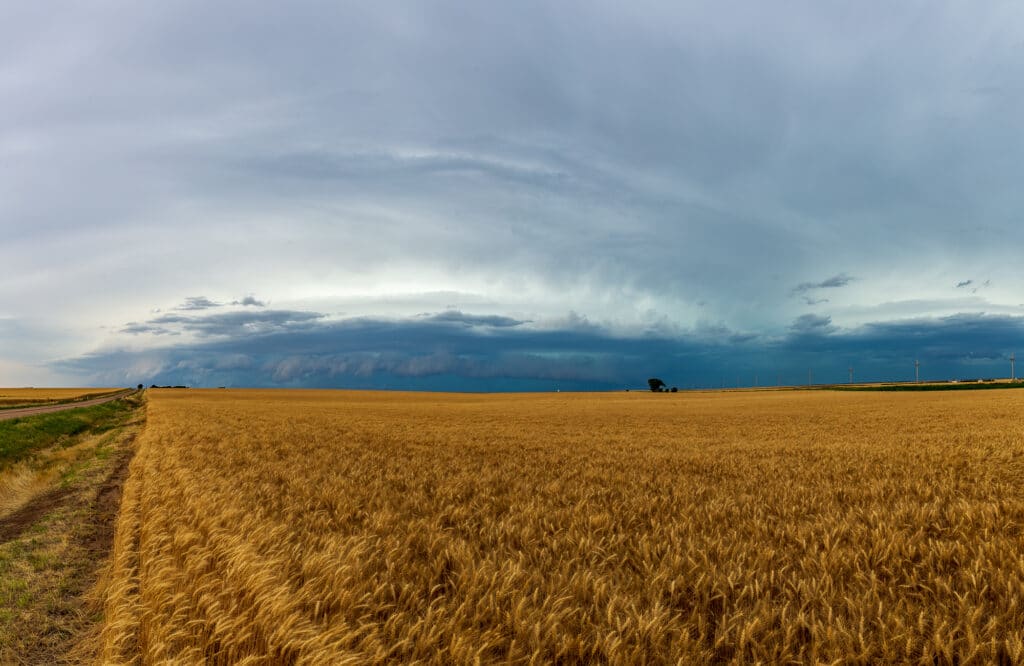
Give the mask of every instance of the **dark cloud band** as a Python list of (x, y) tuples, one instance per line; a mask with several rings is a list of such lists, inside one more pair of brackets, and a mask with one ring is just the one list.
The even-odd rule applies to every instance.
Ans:
[(620, 336), (593, 325), (541, 331), (501, 316), (455, 313), (390, 320), (367, 318), (329, 320), (319, 313), (274, 312), (213, 314), (202, 317), (167, 316), (154, 320), (200, 336), (195, 342), (158, 347), (148, 351), (109, 351), (61, 361), (60, 369), (98, 382), (254, 386), (297, 386), (471, 390), (617, 389), (638, 385), (650, 374), (685, 388), (804, 382), (810, 367), (817, 382), (844, 382), (849, 364), (857, 366), (859, 380), (904, 380), (913, 360), (921, 359), (928, 378), (951, 378), (1006, 374), (1005, 359), (1024, 334), (1024, 317), (962, 314), (950, 317), (871, 323), (847, 331), (832, 324), (829, 316), (806, 314), (797, 318), (786, 333), (776, 338), (738, 333), (723, 327), (703, 327), (675, 336), (648, 335)]

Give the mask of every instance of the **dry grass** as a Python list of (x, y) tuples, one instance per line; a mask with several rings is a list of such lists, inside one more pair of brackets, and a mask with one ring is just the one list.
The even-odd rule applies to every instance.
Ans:
[[(0, 474), (0, 664), (33, 665), (67, 663), (93, 663), (97, 649), (102, 600), (90, 599), (87, 593), (95, 585), (111, 549), (116, 501), (104, 501), (104, 491), (113, 473), (124, 465), (139, 425), (123, 422), (118, 428), (99, 434), (82, 434), (72, 444), (39, 452), (32, 464), (22, 463)], [(92, 634), (92, 644), (77, 646), (84, 636)]]
[(30, 460), (20, 462), (0, 470), (0, 520), (29, 503), (34, 497), (51, 488), (72, 470), (95, 455), (95, 451), (111, 438), (109, 432), (98, 435), (85, 436), (70, 444), (63, 443), (39, 452)]
[(608, 663), (817, 662), (1020, 663), (1024, 658), (1024, 428), (1019, 391), (898, 394), (807, 392), (468, 396), (339, 392), (151, 391), (148, 423), (125, 490), (103, 637), (105, 662), (261, 663)]

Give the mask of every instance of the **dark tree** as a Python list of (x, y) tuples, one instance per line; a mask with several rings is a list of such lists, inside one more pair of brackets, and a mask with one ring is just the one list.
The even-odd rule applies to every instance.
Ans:
[(651, 391), (654, 392), (659, 392), (662, 388), (666, 386), (665, 382), (658, 378), (649, 378), (647, 382)]
[(143, 390), (143, 384), (138, 384), (136, 389), (140, 391)]
[(677, 387), (672, 387), (670, 390), (670, 392), (675, 393), (679, 390), (678, 389)]

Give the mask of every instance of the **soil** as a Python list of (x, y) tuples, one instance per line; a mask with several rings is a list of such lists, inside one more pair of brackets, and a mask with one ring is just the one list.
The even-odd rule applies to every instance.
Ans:
[(46, 515), (64, 506), (70, 496), (74, 494), (71, 488), (65, 487), (58, 487), (45, 492), (25, 506), (6, 517), (0, 519), (0, 545), (19, 537), (39, 520)]
[(128, 475), (129, 466), (135, 449), (128, 448), (119, 454), (114, 468), (104, 482), (97, 491), (94, 502), (94, 519), (91, 532), (88, 536), (85, 546), (92, 552), (100, 553), (105, 557), (109, 554), (114, 538), (117, 517), (119, 510), (123, 486)]

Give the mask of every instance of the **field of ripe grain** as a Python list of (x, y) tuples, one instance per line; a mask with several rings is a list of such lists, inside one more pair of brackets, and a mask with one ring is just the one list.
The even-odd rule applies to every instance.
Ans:
[(103, 636), (104, 662), (252, 663), (595, 663), (821, 662), (1022, 663), (1024, 652), (1024, 396), (1018, 390), (965, 393), (850, 393), (819, 391), (652, 394), (457, 395), (294, 391), (152, 391), (148, 419), (122, 500)]
[(29, 405), (72, 400), (96, 397), (114, 392), (122, 389), (78, 388), (0, 388), (0, 407), (20, 405)]

